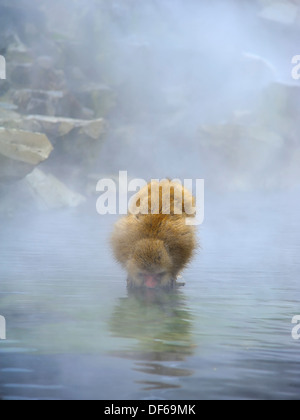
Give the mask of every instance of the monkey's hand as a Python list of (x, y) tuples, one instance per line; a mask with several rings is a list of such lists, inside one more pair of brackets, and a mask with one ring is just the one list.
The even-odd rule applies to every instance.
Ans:
[(183, 281), (183, 277), (179, 275), (175, 281), (174, 283), (175, 287), (184, 287), (186, 283), (187, 282)]

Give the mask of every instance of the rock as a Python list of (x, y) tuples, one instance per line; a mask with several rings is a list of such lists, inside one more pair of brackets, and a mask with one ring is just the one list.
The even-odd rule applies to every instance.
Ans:
[(33, 89), (48, 90), (52, 91), (63, 90), (65, 89), (66, 85), (64, 74), (64, 72), (55, 68), (55, 64), (51, 57), (41, 56), (35, 62), (33, 68), (31, 80), (31, 86)]
[(32, 76), (32, 69), (33, 67), (31, 63), (9, 63), (8, 66), (8, 77), (12, 84), (17, 87), (26, 87), (30, 85)]
[(32, 215), (36, 211), (66, 208), (73, 208), (85, 203), (86, 199), (82, 196), (71, 190), (62, 182), (52, 175), (48, 175), (39, 169), (35, 169), (32, 173), (23, 179), (15, 183), (12, 189), (10, 185), (2, 186), (0, 183), (0, 217), (13, 217), (21, 213), (28, 213)]
[(87, 136), (88, 137), (95, 140), (98, 140), (105, 131), (106, 124), (103, 118), (90, 121), (81, 121), (81, 122), (78, 127), (78, 134)]
[(67, 135), (75, 130), (77, 134), (85, 134), (86, 136), (96, 140), (99, 139), (105, 130), (105, 122), (103, 119), (91, 120), (85, 120), (57, 117), (34, 115), (30, 115), (13, 122), (19, 127), (31, 131), (38, 132), (42, 132), (52, 139), (56, 139)]
[(65, 158), (66, 163), (75, 164), (79, 165), (86, 170), (90, 168), (99, 154), (103, 143), (103, 135), (106, 130), (106, 125), (105, 120), (101, 119), (86, 121), (75, 121), (73, 129), (66, 134), (56, 139), (55, 143), (57, 150), (61, 157)]
[(73, 130), (75, 125), (74, 120), (65, 118), (45, 116), (27, 116), (16, 121), (15, 122), (16, 125), (30, 131), (37, 132), (43, 132), (50, 138), (55, 139), (63, 136), (67, 134)]
[(281, 156), (284, 150), (285, 145), (285, 141), (283, 137), (275, 131), (270, 130), (262, 126), (247, 126), (236, 124), (224, 124), (215, 126), (202, 126), (200, 134), (201, 141), (200, 150), (200, 158), (204, 165), (208, 165), (206, 170), (210, 171), (214, 167), (214, 177), (210, 176), (219, 188), (223, 187), (244, 190), (278, 186), (280, 180), (275, 177), (280, 173), (279, 168), (281, 164)]
[(300, 128), (300, 122), (299, 118), (300, 110), (300, 86), (281, 83), (273, 83), (262, 91), (261, 97), (259, 103), (256, 108), (257, 111), (256, 120), (266, 127), (271, 128), (287, 138), (293, 135), (298, 139), (298, 135)]
[(31, 63), (32, 59), (31, 53), (27, 47), (25, 45), (20, 39), (18, 34), (14, 32), (15, 33), (10, 33), (10, 35), (8, 38), (6, 51), (5, 55), (7, 60), (7, 63), (13, 62), (26, 63)]
[(32, 165), (36, 165), (48, 158), (53, 148), (46, 135), (39, 133), (33, 133), (19, 130), (0, 128), (0, 148), (1, 154), (12, 159), (25, 162)]
[(84, 109), (75, 97), (71, 93), (64, 91), (50, 91), (30, 89), (23, 89), (12, 92), (12, 97), (13, 103), (18, 106), (19, 112), (23, 114), (34, 114), (52, 116), (75, 118), (79, 118), (93, 117), (93, 112), (89, 110)]
[(56, 70), (53, 62), (49, 59), (49, 63), (47, 57), (39, 57), (35, 62), (25, 63), (13, 62), (9, 62), (7, 66), (8, 79), (15, 88), (30, 88), (34, 90), (57, 91), (65, 89), (65, 84), (64, 73), (60, 70)]
[(10, 84), (8, 80), (0, 80), (0, 97), (4, 96), (5, 95), (9, 92), (10, 86)]
[(47, 159), (51, 153), (53, 149), (52, 145), (45, 134), (28, 132), (20, 130), (12, 129), (0, 128), (0, 183), (5, 183), (18, 180), (24, 177), (32, 171), (36, 165)]
[(57, 111), (56, 108), (63, 98), (63, 93), (58, 91), (52, 92), (47, 92), (35, 90), (27, 89), (19, 90), (12, 93), (12, 99), (14, 104), (18, 106), (19, 112), (26, 114), (30, 114), (34, 113), (44, 115), (55, 115)]
[(90, 84), (88, 85), (84, 85), (79, 89), (74, 88), (74, 94), (80, 103), (84, 104), (85, 107), (89, 109), (93, 109), (96, 117), (105, 117), (116, 105), (116, 95), (111, 88), (106, 85), (96, 85)]
[(275, 0), (277, 1), (268, 2), (259, 14), (260, 17), (267, 20), (279, 23), (286, 25), (292, 25), (296, 23), (298, 15), (299, 9), (298, 5), (288, 0)]
[(82, 191), (86, 191), (85, 183), (89, 173), (96, 170), (96, 165), (102, 146), (106, 129), (106, 123), (104, 119), (90, 120), (73, 119), (67, 118), (42, 116), (38, 115), (22, 116), (12, 111), (2, 111), (0, 106), (0, 124), (9, 129), (23, 130), (38, 133), (44, 133), (50, 140), (54, 148), (51, 158), (44, 163), (48, 171), (55, 174), (61, 179), (69, 185), (74, 185)]
[[(253, 155), (256, 155), (257, 149), (255, 146), (270, 146), (276, 149), (280, 148), (283, 144), (281, 137), (274, 132), (272, 132), (260, 126), (247, 126), (235, 124), (222, 124), (215, 126), (202, 126), (203, 138), (205, 138), (204, 147), (213, 148), (225, 148), (233, 152), (228, 154), (235, 160), (236, 157), (234, 152), (238, 152), (248, 146), (253, 150)], [(249, 160), (249, 153), (244, 157)]]
[[(23, 117), (19, 115), (19, 117), (11, 119), (2, 119), (2, 124), (6, 127), (35, 132), (44, 133), (50, 138), (53, 145), (58, 148), (60, 152), (66, 153), (68, 160), (75, 156), (77, 161), (78, 156), (82, 158), (88, 154), (94, 155), (98, 146), (102, 144), (100, 140), (106, 130), (106, 124), (105, 120), (101, 118), (96, 120), (85, 120), (65, 118), (34, 115), (26, 116)], [(89, 151), (89, 146), (92, 149)]]
[(74, 208), (86, 202), (85, 197), (71, 190), (53, 175), (45, 173), (39, 169), (35, 169), (32, 173), (27, 176), (25, 180), (31, 191), (33, 197), (37, 204), (37, 206), (40, 210), (61, 209), (59, 208), (69, 207)]
[(18, 108), (13, 105), (9, 103), (4, 102), (0, 102), (0, 127), (3, 126), (5, 126), (5, 122), (13, 121), (20, 118), (20, 116), (16, 111), (17, 109)]
[(262, 106), (266, 108), (269, 112), (274, 117), (279, 114), (282, 115), (290, 116), (295, 119), (299, 120), (300, 104), (300, 86), (295, 85), (291, 84), (286, 84), (278, 82), (270, 84), (261, 94), (262, 100)]

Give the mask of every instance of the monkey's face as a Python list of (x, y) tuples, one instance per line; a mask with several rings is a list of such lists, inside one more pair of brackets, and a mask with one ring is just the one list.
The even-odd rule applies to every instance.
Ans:
[(173, 281), (172, 270), (172, 261), (162, 241), (147, 239), (138, 242), (135, 248), (135, 250), (127, 266), (128, 276), (128, 285), (135, 287), (144, 287), (153, 289), (156, 288), (164, 288), (172, 286)]
[(142, 270), (138, 267), (132, 267), (128, 272), (128, 285), (135, 287), (144, 287), (152, 289), (157, 288), (164, 288), (172, 286), (173, 279), (171, 274), (167, 271), (163, 271), (165, 267), (157, 267), (154, 269), (147, 271)]

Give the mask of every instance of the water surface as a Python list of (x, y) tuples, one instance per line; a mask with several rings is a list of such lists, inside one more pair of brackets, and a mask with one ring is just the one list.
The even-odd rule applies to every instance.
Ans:
[(300, 313), (300, 261), (300, 245), (299, 208), (297, 195), (291, 193), (268, 196), (254, 194), (208, 197), (206, 203), (206, 221), (199, 231), (202, 248), (184, 275), (186, 286), (168, 293), (159, 293), (151, 290), (145, 293), (127, 291), (124, 272), (113, 261), (107, 240), (116, 216), (97, 216), (94, 211), (87, 210), (21, 215), (1, 221), (0, 260), (0, 313), (7, 319), (7, 341), (0, 341), (0, 398), (5, 399), (219, 399), (300, 399), (300, 342), (291, 339), (292, 317)]

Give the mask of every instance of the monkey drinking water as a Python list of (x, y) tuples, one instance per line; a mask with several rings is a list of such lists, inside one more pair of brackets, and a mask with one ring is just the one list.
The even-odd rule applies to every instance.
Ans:
[(128, 215), (117, 222), (115, 226), (111, 241), (114, 254), (118, 262), (128, 271), (128, 287), (164, 288), (174, 286), (177, 278), (193, 257), (197, 245), (195, 227), (192, 223), (188, 223), (188, 219), (196, 217), (195, 200), (191, 193), (179, 183), (166, 180), (161, 182), (152, 181), (136, 194), (129, 207)]

